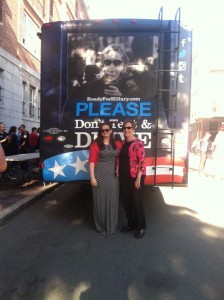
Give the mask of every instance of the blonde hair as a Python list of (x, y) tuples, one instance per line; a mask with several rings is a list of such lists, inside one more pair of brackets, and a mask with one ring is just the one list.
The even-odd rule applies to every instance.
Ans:
[[(101, 62), (102, 66), (104, 66), (104, 60), (106, 55), (112, 51), (114, 51), (120, 54), (122, 58), (122, 60), (125, 66), (128, 64), (128, 57), (125, 51), (120, 45), (116, 44), (111, 44), (104, 49), (101, 54)], [(105, 74), (104, 71), (103, 67), (102, 69), (99, 74), (96, 74), (96, 77), (98, 80), (103, 78)], [(123, 72), (125, 75), (126, 71), (126, 68), (124, 68)]]

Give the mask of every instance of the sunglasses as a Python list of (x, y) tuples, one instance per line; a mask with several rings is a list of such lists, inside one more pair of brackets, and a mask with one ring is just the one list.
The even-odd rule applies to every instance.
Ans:
[(106, 66), (110, 66), (112, 63), (114, 66), (118, 66), (122, 64), (124, 62), (120, 60), (113, 60), (107, 59), (105, 60), (104, 61), (104, 65)]
[(108, 129), (101, 129), (100, 131), (101, 133), (105, 132), (109, 132), (111, 130), (107, 128)]
[(124, 130), (128, 129), (129, 130), (133, 128), (134, 127), (128, 126), (127, 127), (123, 127), (123, 131)]

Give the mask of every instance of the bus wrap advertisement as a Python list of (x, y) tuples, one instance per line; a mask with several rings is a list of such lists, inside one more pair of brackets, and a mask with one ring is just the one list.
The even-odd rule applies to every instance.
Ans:
[[(92, 22), (88, 28), (84, 20), (81, 27), (76, 25), (78, 21), (52, 23), (48, 26), (43, 26), (42, 32), (41, 115), (41, 157), (43, 164), (43, 179), (50, 182), (55, 181), (61, 182), (89, 180), (89, 169), (88, 165), (89, 149), (92, 142), (97, 136), (99, 124), (106, 122), (111, 122), (115, 139), (124, 140), (122, 128), (124, 120), (129, 119), (134, 120), (137, 125), (135, 132), (136, 136), (144, 142), (147, 170), (145, 184), (155, 185), (172, 183), (182, 185), (187, 184), (188, 145), (189, 123), (191, 55), (191, 33), (187, 30), (182, 30), (179, 38), (180, 48), (177, 54), (166, 50), (174, 48), (177, 42), (176, 33), (164, 34), (154, 29), (150, 22), (147, 26), (139, 21), (139, 26), (127, 25), (127, 19), (124, 26), (114, 32), (114, 24), (110, 24), (108, 19), (99, 24)], [(168, 27), (172, 29), (172, 22), (168, 22)], [(158, 51), (162, 46), (166, 51)], [(179, 66), (173, 66), (176, 60)]]

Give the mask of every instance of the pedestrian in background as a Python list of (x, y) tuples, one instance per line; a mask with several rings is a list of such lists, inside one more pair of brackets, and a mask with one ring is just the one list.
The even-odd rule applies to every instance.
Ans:
[(199, 139), (195, 139), (192, 144), (191, 148), (191, 152), (192, 151), (194, 155), (196, 155), (200, 154), (200, 140)]
[(39, 136), (37, 132), (37, 128), (36, 127), (32, 127), (32, 130), (30, 134), (29, 135), (29, 144), (30, 152), (35, 152), (36, 150), (36, 148), (38, 141)]
[(140, 139), (136, 138), (134, 134), (136, 126), (135, 122), (131, 120), (125, 120), (123, 124), (124, 139), (122, 148), (119, 155), (119, 170), (120, 190), (120, 194), (121, 198), (124, 208), (128, 223), (126, 227), (121, 230), (124, 233), (128, 232), (132, 230), (136, 230), (135, 238), (139, 239), (143, 237), (145, 233), (146, 225), (145, 215), (144, 211), (143, 202), (143, 189), (145, 176), (146, 172), (145, 160), (145, 151), (143, 142)]
[(38, 137), (37, 142), (35, 149), (35, 151), (40, 151), (40, 126), (37, 130)]
[(6, 160), (4, 151), (0, 142), (0, 173), (2, 173), (6, 170), (7, 166), (7, 162)]
[[(26, 126), (23, 124), (19, 126), (20, 132), (20, 137), (19, 144), (20, 142), (19, 149), (19, 154), (25, 154), (30, 152), (29, 145), (29, 133), (26, 129)], [(28, 165), (29, 165), (27, 161), (22, 161), (20, 164), (22, 169), (24, 170), (28, 169)]]
[(207, 157), (210, 147), (211, 143), (210, 139), (211, 135), (209, 132), (206, 132), (204, 136), (200, 141), (200, 158), (199, 169), (199, 173), (200, 175), (204, 175), (204, 169), (206, 162)]
[(18, 154), (19, 148), (19, 142), (17, 132), (17, 127), (15, 126), (11, 126), (9, 130), (8, 135), (10, 135), (11, 139), (10, 137), (9, 150), (8, 148), (9, 155), (14, 155)]
[(19, 153), (24, 154), (24, 153), (28, 153), (30, 152), (29, 149), (29, 133), (26, 129), (26, 127), (23, 123), (19, 128), (20, 132), (20, 138)]
[(222, 126), (218, 129), (218, 133), (217, 133), (213, 143), (212, 145), (213, 149), (213, 158), (215, 171), (215, 175), (216, 179), (221, 180), (223, 180), (224, 178), (224, 126)]
[(2, 122), (0, 122), (0, 142), (1, 144), (5, 155), (9, 155), (8, 151), (9, 147), (10, 137), (6, 131), (5, 124)]
[(99, 125), (98, 135), (95, 141), (91, 144), (89, 158), (90, 179), (92, 188), (94, 220), (96, 229), (100, 234), (112, 233), (116, 233), (118, 225), (119, 190), (119, 180), (116, 174), (116, 164), (118, 156), (122, 143), (114, 140), (113, 135), (112, 127), (110, 123), (104, 123)]

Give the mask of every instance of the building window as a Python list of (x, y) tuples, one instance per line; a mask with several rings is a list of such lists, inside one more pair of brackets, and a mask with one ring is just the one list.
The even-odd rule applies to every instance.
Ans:
[(0, 0), (0, 23), (3, 23), (3, 2), (4, 1)]
[(3, 71), (4, 73), (3, 69), (0, 68), (0, 102), (4, 101), (3, 100)]
[(27, 115), (26, 114), (26, 90), (27, 86), (26, 82), (23, 82), (23, 96), (22, 94), (23, 102), (23, 116)]
[(40, 58), (40, 40), (37, 35), (38, 31), (39, 31), (38, 27), (29, 16), (28, 14), (24, 12), (24, 20), (23, 24), (24, 28), (23, 33), (23, 44), (26, 48), (29, 51), (38, 58)]
[(29, 117), (32, 117), (33, 119), (34, 115), (34, 109), (35, 107), (34, 102), (35, 88), (31, 86), (30, 85), (29, 94)]
[(40, 91), (38, 91), (38, 119), (40, 119)]
[(3, 99), (3, 89), (0, 83), (0, 101), (4, 100)]

